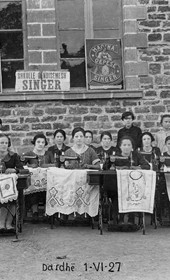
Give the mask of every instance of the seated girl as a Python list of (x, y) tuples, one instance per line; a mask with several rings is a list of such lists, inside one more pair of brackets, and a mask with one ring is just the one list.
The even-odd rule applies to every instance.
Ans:
[(109, 156), (113, 154), (115, 154), (116, 149), (113, 145), (112, 147), (112, 136), (110, 132), (109, 131), (105, 131), (101, 133), (100, 140), (101, 145), (100, 146), (96, 148), (96, 152), (99, 157), (101, 161), (101, 163), (106, 161)]
[[(25, 164), (26, 164), (30, 167), (36, 167), (40, 166), (41, 167), (45, 166), (49, 164), (53, 164), (54, 163), (54, 159), (52, 153), (49, 151), (45, 151), (45, 147), (48, 143), (46, 138), (45, 135), (40, 133), (40, 134), (35, 135), (35, 136), (32, 141), (32, 143), (34, 146), (33, 150), (24, 154), (25, 160)], [(32, 212), (33, 221), (34, 223), (38, 222), (38, 204), (41, 202), (44, 206), (45, 204), (46, 197), (46, 193), (44, 190), (43, 192), (39, 192), (27, 195), (26, 195), (25, 199), (26, 207), (27, 210), (31, 208)]]
[(93, 137), (93, 132), (90, 130), (86, 130), (85, 133), (85, 144), (90, 147), (94, 149), (94, 146), (92, 145)]
[(54, 143), (56, 144), (48, 148), (48, 151), (52, 152), (53, 157), (55, 158), (57, 168), (58, 167), (60, 167), (61, 162), (60, 164), (59, 157), (62, 155), (64, 155), (65, 151), (70, 148), (64, 144), (64, 142), (66, 139), (66, 135), (65, 131), (61, 129), (57, 129), (54, 133)]
[(146, 161), (150, 164), (151, 168), (152, 169), (156, 171), (159, 169), (159, 161), (161, 154), (160, 149), (157, 147), (153, 147), (152, 144), (155, 140), (153, 136), (150, 132), (145, 132), (143, 133), (142, 133), (140, 141), (140, 148), (138, 148), (138, 152), (141, 154), (142, 154)]
[(74, 160), (75, 161), (71, 160), (66, 162), (66, 167), (71, 169), (75, 169), (79, 168), (83, 169), (87, 168), (93, 168), (94, 165), (96, 168), (100, 168), (100, 163), (99, 165), (100, 160), (97, 155), (93, 148), (89, 147), (85, 144), (85, 132), (83, 128), (79, 127), (73, 129), (72, 134), (73, 142), (73, 146), (70, 148), (65, 152), (65, 156), (78, 157), (80, 160), (79, 164), (78, 161)]
[[(116, 151), (115, 158), (114, 162), (112, 163), (109, 157), (104, 167), (106, 170), (106, 168), (109, 170), (113, 163), (114, 164), (116, 168), (125, 169), (150, 169), (150, 167), (149, 163), (145, 160), (143, 156), (136, 151), (133, 150), (134, 146), (132, 138), (128, 136), (125, 136), (121, 138), (118, 144), (118, 150)], [(128, 222), (133, 224), (134, 222), (134, 213), (130, 213), (128, 216)], [(124, 219), (124, 215), (122, 214), (120, 214), (120, 216), (119, 223), (123, 223)], [(116, 196), (117, 198), (117, 194), (114, 194), (114, 198)], [(117, 185), (117, 181), (113, 183)], [(118, 200), (117, 203), (118, 204)], [(118, 205), (117, 206), (118, 209)]]
[[(20, 158), (18, 154), (11, 151), (9, 149), (11, 145), (10, 139), (7, 135), (3, 134), (0, 134), (0, 153), (1, 169), (5, 174), (14, 173), (18, 173), (20, 169), (23, 169), (23, 166), (20, 160)], [(11, 211), (8, 211), (2, 204), (2, 207), (0, 209), (0, 229), (9, 229), (7, 230), (13, 229), (12, 220), (13, 222), (13, 217), (15, 214), (15, 206), (13, 202), (10, 202), (8, 208)]]

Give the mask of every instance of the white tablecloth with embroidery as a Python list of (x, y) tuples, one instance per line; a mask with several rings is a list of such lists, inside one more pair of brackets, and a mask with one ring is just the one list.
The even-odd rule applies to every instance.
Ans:
[(37, 167), (39, 168), (33, 168), (27, 167), (27, 169), (29, 169), (31, 177), (31, 182), (30, 186), (26, 189), (24, 190), (24, 194), (26, 195), (38, 192), (45, 191), (46, 191), (47, 185), (47, 168), (43, 168)]
[(117, 170), (118, 195), (119, 212), (121, 213), (132, 212), (144, 212), (153, 213), (154, 200), (156, 183), (156, 172), (151, 170)]
[(17, 183), (17, 175), (15, 174), (1, 174), (0, 177), (0, 202), (1, 204), (6, 203), (10, 201), (16, 200), (18, 196), (18, 193), (16, 185)]
[(55, 168), (56, 167), (47, 169), (47, 184), (46, 207), (46, 214), (50, 216), (55, 213), (70, 214), (76, 212), (80, 214), (87, 213), (92, 217), (98, 215), (99, 199), (99, 186), (92, 186), (88, 185), (87, 180), (87, 170), (70, 170)]

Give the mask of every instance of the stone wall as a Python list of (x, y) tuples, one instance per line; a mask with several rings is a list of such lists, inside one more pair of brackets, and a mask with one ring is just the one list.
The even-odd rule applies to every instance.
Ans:
[[(170, 64), (169, 60), (170, 50), (170, 0), (123, 0), (124, 52), (124, 72), (126, 89), (143, 89), (143, 98), (120, 98), (113, 99), (109, 98), (94, 100), (86, 99), (88, 100), (65, 100), (41, 101), (41, 95), (39, 101), (22, 101), (0, 102), (0, 117), (3, 121), (5, 131), (11, 136), (14, 148), (20, 153), (31, 148), (31, 140), (37, 132), (44, 132), (51, 142), (53, 132), (58, 128), (64, 128), (68, 136), (67, 141), (69, 144), (71, 137), (71, 130), (77, 126), (81, 126), (87, 129), (91, 129), (95, 135), (95, 142), (99, 143), (99, 134), (104, 130), (109, 130), (112, 134), (115, 141), (117, 132), (122, 126), (121, 115), (125, 110), (132, 110), (136, 116), (136, 124), (140, 126), (143, 131), (148, 130), (154, 133), (159, 129), (159, 121), (162, 114), (170, 112)], [(54, 0), (27, 0), (28, 17), (28, 55), (29, 61), (28, 66), (32, 69), (48, 69), (55, 70), (57, 65), (56, 56), (57, 51), (56, 46), (55, 11)]]

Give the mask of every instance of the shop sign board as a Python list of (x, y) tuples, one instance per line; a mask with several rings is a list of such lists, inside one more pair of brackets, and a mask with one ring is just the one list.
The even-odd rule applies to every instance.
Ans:
[(69, 91), (70, 89), (70, 72), (61, 70), (59, 71), (42, 71), (44, 72), (36, 71), (16, 71), (16, 78), (15, 91), (19, 92), (40, 91), (52, 91), (56, 92), (63, 91)]

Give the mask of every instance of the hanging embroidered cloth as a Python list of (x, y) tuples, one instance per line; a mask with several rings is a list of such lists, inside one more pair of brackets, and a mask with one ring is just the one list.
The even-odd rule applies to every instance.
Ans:
[(47, 168), (43, 168), (37, 167), (39, 168), (33, 168), (27, 167), (27, 169), (29, 169), (31, 176), (31, 182), (30, 186), (26, 189), (24, 190), (24, 194), (27, 195), (33, 193), (44, 191), (46, 191), (47, 185)]
[(169, 167), (165, 166), (164, 169), (166, 182), (166, 186), (169, 200), (170, 202), (170, 172), (169, 174), (170, 170), (170, 167), (168, 166)]
[(156, 172), (151, 170), (117, 170), (118, 195), (119, 212), (121, 213), (132, 212), (146, 212), (153, 213), (154, 200), (156, 183)]
[(93, 217), (98, 214), (99, 200), (99, 186), (92, 186), (88, 185), (87, 180), (87, 170), (69, 170), (57, 168), (51, 168), (47, 170), (47, 185), (46, 208), (46, 214), (50, 216), (55, 213), (70, 214), (74, 212), (81, 214), (86, 213)]
[(18, 193), (16, 185), (17, 183), (17, 178), (18, 178), (16, 174), (3, 174), (1, 175), (0, 176), (0, 203), (6, 203), (10, 201), (16, 200), (18, 196)]

